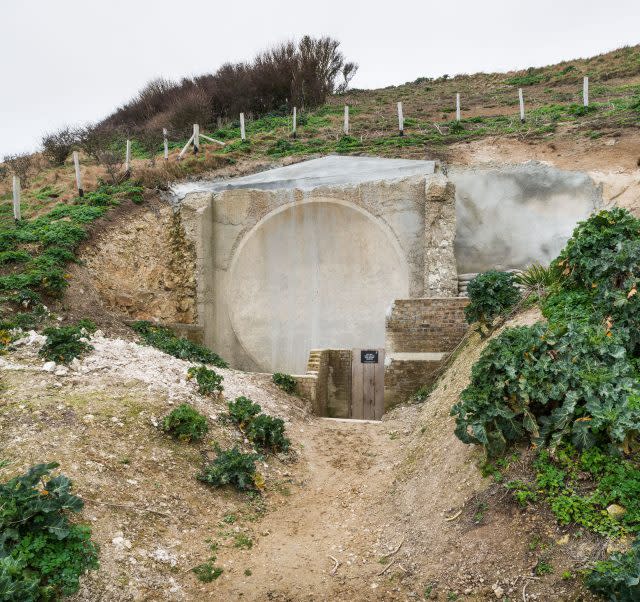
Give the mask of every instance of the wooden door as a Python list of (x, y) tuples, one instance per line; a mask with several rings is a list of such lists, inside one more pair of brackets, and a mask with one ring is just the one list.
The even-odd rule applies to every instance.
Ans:
[(381, 420), (384, 409), (384, 349), (352, 349), (352, 388), (350, 417), (356, 419)]

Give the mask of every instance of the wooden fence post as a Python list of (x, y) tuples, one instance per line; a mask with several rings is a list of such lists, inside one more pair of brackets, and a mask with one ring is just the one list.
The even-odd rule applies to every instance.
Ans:
[(460, 93), (456, 93), (456, 121), (460, 123), (461, 118), (460, 97)]
[(127, 139), (126, 144), (125, 166), (125, 171), (127, 174), (130, 172), (131, 154), (131, 141)]
[(165, 161), (168, 160), (169, 155), (168, 152), (168, 136), (167, 129), (163, 127), (163, 137), (164, 153), (164, 157)]
[(241, 140), (244, 141), (246, 140), (245, 122), (244, 117), (244, 113), (240, 113), (240, 124)]
[(404, 135), (404, 122), (403, 111), (402, 102), (398, 102), (397, 105), (398, 119), (399, 131), (399, 135), (402, 136)]
[(21, 198), (20, 177), (13, 175), (13, 208), (14, 218), (17, 222), (21, 220)]
[(77, 186), (79, 197), (83, 197), (84, 192), (83, 191), (82, 181), (81, 176), (79, 160), (79, 156), (77, 151), (73, 151), (73, 158), (75, 169), (75, 174)]
[(519, 87), (518, 93), (519, 97), (520, 115), (520, 119), (523, 124), (525, 121), (525, 111), (524, 106), (523, 89)]
[(344, 120), (343, 129), (344, 135), (348, 135), (349, 131), (349, 106), (345, 104), (344, 111)]
[(583, 79), (583, 103), (585, 107), (589, 107), (589, 79), (586, 75)]
[(296, 138), (297, 122), (297, 109), (294, 105), (293, 110), (293, 115), (292, 130), (293, 138)]
[(194, 154), (197, 154), (199, 152), (200, 140), (199, 124), (194, 124), (193, 127), (193, 138)]

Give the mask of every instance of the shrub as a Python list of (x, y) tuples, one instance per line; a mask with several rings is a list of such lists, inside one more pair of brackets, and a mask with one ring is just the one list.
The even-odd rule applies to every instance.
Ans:
[(232, 420), (242, 428), (246, 425), (256, 416), (262, 411), (260, 405), (253, 403), (251, 399), (241, 396), (228, 403), (229, 415)]
[(637, 538), (629, 552), (612, 554), (608, 560), (596, 562), (593, 568), (586, 577), (586, 584), (590, 590), (612, 602), (635, 602), (640, 599), (640, 538)]
[(470, 302), (465, 308), (465, 316), (468, 323), (479, 322), (478, 332), (484, 335), (482, 327), (490, 327), (496, 317), (506, 314), (520, 299), (520, 293), (514, 285), (514, 278), (512, 274), (505, 272), (500, 272), (492, 270), (478, 275), (468, 284), (468, 291)]
[(3, 161), (8, 167), (12, 174), (20, 178), (22, 187), (27, 187), (29, 178), (34, 166), (34, 160), (33, 155), (26, 153), (6, 155), (3, 157)]
[(200, 581), (204, 583), (209, 583), (217, 579), (223, 573), (223, 569), (219, 567), (215, 567), (211, 562), (207, 562), (199, 565), (191, 569), (198, 579)]
[(282, 373), (274, 373), (272, 377), (272, 381), (282, 390), (290, 394), (295, 394), (297, 388), (297, 384), (295, 379), (290, 375)]
[(80, 326), (63, 326), (61, 327), (51, 327), (44, 330), (44, 334), (47, 338), (45, 343), (39, 353), (42, 356), (47, 360), (54, 361), (60, 363), (68, 363), (75, 358), (79, 357), (84, 353), (92, 349), (92, 346), (82, 339), (86, 334)]
[(208, 431), (208, 424), (205, 416), (196, 411), (193, 407), (187, 404), (181, 404), (167, 415), (162, 422), (162, 430), (170, 435), (175, 439), (187, 442), (198, 441), (202, 440)]
[(269, 416), (264, 414), (260, 414), (251, 420), (246, 431), (247, 438), (252, 442), (259, 447), (267, 450), (280, 451), (287, 451), (290, 445), (289, 439), (284, 436), (285, 425), (282, 419)]
[(195, 377), (198, 387), (198, 392), (203, 395), (210, 395), (223, 392), (223, 388), (222, 384), (223, 376), (218, 374), (213, 370), (209, 369), (204, 366), (197, 367), (193, 366), (188, 369), (187, 376), (190, 379)]
[(79, 577), (87, 570), (98, 568), (98, 547), (90, 540), (91, 532), (89, 527), (70, 523), (68, 513), (78, 513), (83, 507), (83, 500), (71, 494), (71, 482), (63, 475), (52, 477), (50, 472), (58, 467), (57, 463), (33, 465), (27, 472), (0, 485), (0, 590), (0, 600), (19, 600), (23, 602), (35, 602), (41, 600), (53, 600), (75, 593), (79, 587)]
[(539, 264), (532, 264), (524, 271), (514, 277), (514, 282), (521, 285), (529, 290), (535, 290), (540, 294), (552, 286), (558, 283), (559, 279), (559, 274), (555, 266), (545, 267)]
[(132, 324), (132, 328), (140, 335), (146, 344), (153, 346), (168, 354), (178, 358), (190, 361), (196, 361), (213, 365), (220, 368), (227, 368), (228, 364), (214, 352), (203, 346), (182, 338), (177, 337), (171, 330), (165, 327), (154, 325), (147, 321), (137, 321)]
[(203, 471), (197, 475), (198, 479), (206, 483), (215, 487), (219, 487), (227, 485), (231, 485), (240, 490), (247, 490), (254, 489), (257, 475), (255, 467), (255, 461), (259, 459), (259, 455), (243, 453), (236, 447), (229, 450), (222, 450), (216, 446), (216, 451), (217, 455), (215, 459), (204, 467)]
[(43, 155), (55, 166), (59, 166), (63, 165), (75, 145), (78, 143), (79, 135), (78, 131), (67, 126), (62, 128), (58, 131), (47, 134), (42, 138)]

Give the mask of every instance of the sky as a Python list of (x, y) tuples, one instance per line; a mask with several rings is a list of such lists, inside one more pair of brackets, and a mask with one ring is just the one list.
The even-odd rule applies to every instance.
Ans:
[(159, 76), (176, 78), (214, 71), (223, 62), (249, 59), (258, 51), (275, 42), (309, 35), (329, 35), (338, 39), (345, 56), (361, 65), (352, 87), (373, 88), (403, 83), (423, 76), (496, 71), (542, 66), (640, 43), (640, 3), (636, 0), (610, 0), (604, 4), (590, 0), (441, 0), (363, 1), (341, 0), (246, 0), (239, 2), (203, 0), (0, 0), (0, 157), (10, 153), (36, 150), (43, 134), (61, 127), (99, 120), (132, 97), (149, 80)]

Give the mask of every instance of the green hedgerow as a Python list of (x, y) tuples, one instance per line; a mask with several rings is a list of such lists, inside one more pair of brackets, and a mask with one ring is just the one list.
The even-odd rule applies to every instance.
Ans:
[(290, 445), (289, 439), (284, 436), (285, 425), (282, 419), (269, 416), (264, 414), (260, 414), (251, 420), (246, 431), (247, 438), (253, 443), (259, 447), (266, 450), (281, 451), (287, 451)]
[(146, 344), (155, 347), (168, 354), (181, 359), (201, 362), (205, 364), (211, 364), (220, 368), (225, 368), (229, 366), (221, 357), (206, 347), (177, 336), (168, 328), (160, 326), (154, 325), (147, 321), (137, 321), (132, 324), (132, 328), (139, 334)]
[(52, 477), (50, 472), (58, 467), (57, 463), (33, 465), (26, 473), (0, 484), (0, 592), (0, 600), (30, 602), (53, 600), (76, 593), (79, 587), (79, 578), (86, 570), (98, 569), (98, 547), (91, 540), (91, 529), (87, 526), (72, 524), (69, 520), (69, 513), (79, 513), (83, 506), (82, 500), (71, 494), (71, 482), (63, 475)]
[(478, 331), (484, 336), (483, 327), (489, 328), (497, 317), (505, 314), (514, 307), (520, 298), (520, 293), (514, 282), (514, 276), (510, 273), (491, 270), (475, 277), (468, 285), (468, 293), (470, 302), (465, 308), (465, 317), (469, 325), (478, 321), (479, 325)]
[(240, 490), (250, 490), (256, 488), (256, 472), (255, 463), (260, 457), (255, 454), (242, 453), (237, 447), (229, 450), (222, 450), (216, 445), (216, 458), (205, 466), (201, 473), (197, 474), (198, 479), (207, 484), (217, 487), (231, 485)]
[(282, 373), (274, 373), (272, 376), (272, 381), (281, 389), (287, 393), (291, 394), (295, 394), (297, 388), (297, 384), (295, 379), (290, 375)]
[(211, 395), (221, 393), (225, 388), (222, 386), (223, 376), (218, 374), (213, 370), (209, 369), (204, 366), (193, 366), (188, 369), (187, 378), (190, 379), (195, 377), (198, 387), (198, 392), (202, 395)]
[(183, 441), (189, 442), (202, 440), (208, 431), (208, 425), (206, 417), (201, 414), (191, 406), (187, 404), (181, 404), (167, 415), (162, 422), (162, 430), (170, 435), (174, 438)]

